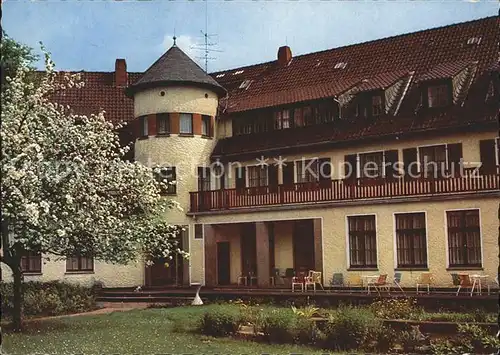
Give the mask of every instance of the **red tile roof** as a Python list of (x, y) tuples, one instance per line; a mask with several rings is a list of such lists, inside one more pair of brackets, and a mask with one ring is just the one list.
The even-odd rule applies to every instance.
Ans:
[[(105, 117), (111, 122), (116, 123), (128, 121), (134, 118), (134, 110), (133, 99), (126, 96), (124, 87), (117, 87), (114, 83), (114, 72), (87, 72), (83, 71), (79, 73), (84, 84), (84, 88), (73, 88), (64, 90), (53, 96), (54, 101), (65, 105), (69, 105), (75, 113), (87, 115), (96, 114), (101, 110), (105, 110)], [(134, 82), (143, 74), (139, 73), (128, 73), (129, 84)], [(64, 71), (59, 73), (63, 75)]]
[(472, 61), (454, 61), (452, 62), (440, 63), (427, 72), (420, 76), (419, 81), (423, 81), (440, 79), (451, 78), (455, 76), (455, 75), (459, 73), (467, 67), (472, 64)]
[[(335, 96), (359, 83), (362, 90), (373, 90), (376, 86), (385, 87), (414, 70), (416, 80), (412, 80), (396, 116), (379, 117), (375, 122), (349, 121), (337, 124), (277, 131), (267, 134), (231, 137), (219, 140), (213, 155), (258, 151), (265, 149), (277, 149), (295, 144), (307, 144), (324, 141), (342, 141), (414, 131), (419, 131), (442, 127), (467, 126), (495, 121), (496, 108), (482, 108), (490, 80), (489, 71), (498, 69), (498, 49), (500, 20), (496, 16), (483, 19), (323, 51), (294, 57), (287, 66), (278, 66), (276, 61), (213, 73), (212, 77), (228, 91), (228, 97), (221, 102), (226, 109), (224, 114)], [(106, 110), (106, 117), (114, 123), (133, 119), (133, 100), (125, 95), (124, 88), (114, 86), (114, 72), (81, 72), (85, 87), (81, 89), (69, 89), (53, 98), (60, 103), (70, 105), (75, 112), (83, 114), (97, 113), (101, 109)], [(468, 91), (462, 106), (457, 106), (448, 112), (416, 113), (420, 98), (418, 77), (452, 75), (462, 64), (477, 61), (477, 66), (473, 82)], [(129, 73), (129, 85), (137, 81), (143, 73)], [(470, 37), (482, 37), (479, 44), (466, 44)], [(251, 82), (247, 88), (239, 88), (244, 79)], [(336, 69), (335, 65), (341, 62), (347, 63), (344, 69)]]
[[(378, 117), (375, 121), (363, 120), (351, 120), (311, 127), (275, 131), (265, 134), (232, 137), (219, 140), (213, 153), (213, 157), (263, 151), (267, 149), (277, 151), (302, 144), (315, 144), (321, 142), (337, 143), (390, 135), (400, 135), (413, 132), (426, 132), (433, 129), (470, 129), (474, 127), (496, 127), (498, 107), (484, 104), (492, 70), (498, 70), (498, 51), (500, 19), (496, 16), (482, 19), (354, 45), (295, 57), (287, 67), (279, 67), (273, 62), (226, 71), (224, 76), (220, 77), (221, 72), (212, 74), (228, 91), (227, 114), (272, 105), (287, 104), (305, 96), (309, 99), (328, 97), (337, 93), (319, 89), (331, 82), (338, 86), (369, 80), (358, 86), (362, 91), (388, 87), (406, 73), (415, 72), (413, 77), (396, 116)], [(418, 108), (421, 97), (419, 79), (453, 77), (469, 64), (475, 67), (473, 81), (464, 94), (460, 104), (446, 110), (430, 111)], [(246, 79), (254, 80), (248, 90), (237, 89), (240, 82)], [(480, 36), (481, 44), (467, 44), (468, 38)], [(337, 62), (347, 62), (346, 69), (333, 69)]]
[[(496, 16), (483, 19), (362, 43), (294, 57), (287, 66), (279, 66), (276, 61), (214, 73), (212, 75), (229, 93), (227, 108), (228, 113), (260, 108), (267, 106), (292, 103), (296, 97), (319, 98), (328, 97), (332, 92), (319, 89), (324, 85), (333, 84), (346, 87), (348, 82), (360, 82), (364, 79), (374, 78), (384, 73), (404, 71), (415, 71), (417, 78), (430, 72), (437, 66), (446, 63), (468, 62), (475, 60), (479, 61), (478, 74), (482, 72), (498, 60), (499, 20)], [(467, 45), (469, 37), (482, 37), (480, 44)], [(253, 80), (248, 90), (238, 88), (244, 80)], [(282, 94), (271, 100), (268, 95), (290, 91), (290, 95)], [(345, 69), (335, 69), (335, 65), (341, 62), (347, 63)], [(300, 94), (302, 87), (309, 94)]]

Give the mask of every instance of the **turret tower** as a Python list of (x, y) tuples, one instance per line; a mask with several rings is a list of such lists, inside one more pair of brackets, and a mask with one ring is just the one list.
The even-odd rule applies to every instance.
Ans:
[[(184, 211), (172, 211), (168, 213), (168, 221), (173, 224), (189, 226), (191, 236), (194, 232), (191, 218), (185, 216), (189, 208), (189, 192), (198, 190), (199, 181), (197, 175), (200, 167), (209, 165), (211, 153), (215, 144), (215, 118), (219, 100), (227, 91), (208, 75), (176, 45), (174, 36), (174, 45), (146, 70), (142, 77), (128, 89), (128, 94), (134, 98), (135, 136), (135, 160), (149, 166), (160, 166), (169, 168), (168, 174), (177, 182), (168, 192), (175, 201), (179, 202)], [(182, 279), (186, 280), (186, 274)]]

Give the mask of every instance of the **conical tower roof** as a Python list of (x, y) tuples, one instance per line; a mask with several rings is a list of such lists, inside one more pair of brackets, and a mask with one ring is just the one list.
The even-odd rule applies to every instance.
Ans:
[(220, 85), (187, 55), (181, 49), (174, 45), (146, 70), (142, 77), (129, 88), (130, 95), (145, 88), (149, 88), (161, 86), (193, 86), (206, 88), (216, 92), (220, 96), (225, 94), (226, 90)]

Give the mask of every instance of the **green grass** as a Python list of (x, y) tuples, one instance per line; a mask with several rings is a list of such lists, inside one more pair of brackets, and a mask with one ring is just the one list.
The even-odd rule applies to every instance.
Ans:
[(172, 354), (259, 354), (263, 353), (276, 354), (286, 354), (299, 353), (303, 354), (324, 353), (320, 350), (302, 346), (282, 345), (273, 345), (228, 338), (210, 338), (178, 330), (180, 324), (185, 323), (187, 329), (191, 328), (196, 320), (208, 309), (222, 306), (214, 305), (208, 306), (137, 310), (90, 316), (67, 317), (51, 320), (44, 320), (28, 323), (25, 332), (18, 334), (10, 333), (3, 335), (3, 351), (8, 354), (31, 354), (35, 353), (68, 354), (151, 354), (167, 353)]

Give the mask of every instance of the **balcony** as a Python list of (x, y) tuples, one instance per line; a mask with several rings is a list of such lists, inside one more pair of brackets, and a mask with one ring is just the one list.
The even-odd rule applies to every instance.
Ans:
[(441, 196), (478, 192), (500, 192), (500, 175), (499, 171), (486, 174), (478, 174), (468, 169), (460, 176), (441, 178), (426, 178), (412, 179), (398, 178), (389, 180), (385, 179), (373, 180), (368, 181), (359, 179), (353, 180), (331, 180), (308, 183), (296, 183), (292, 185), (283, 185), (202, 191), (190, 193), (190, 214), (204, 212), (211, 212), (247, 208), (324, 203), (333, 202), (370, 200), (381, 199), (387, 200), (406, 197)]

